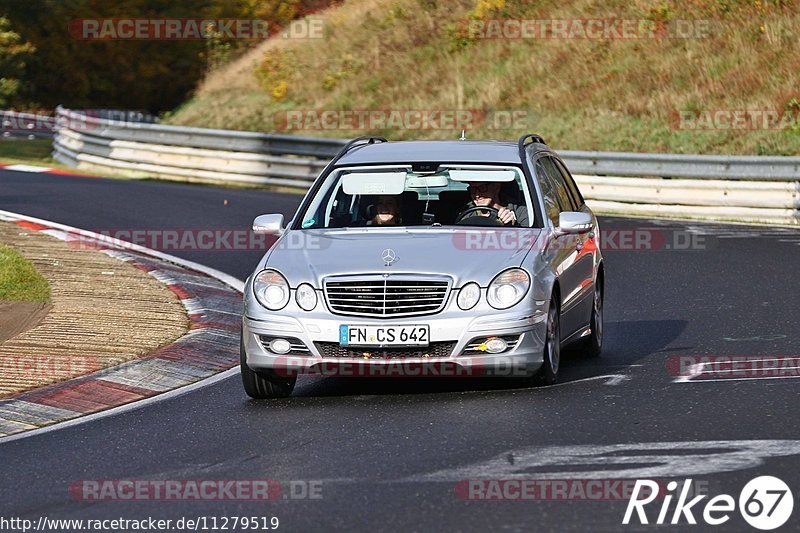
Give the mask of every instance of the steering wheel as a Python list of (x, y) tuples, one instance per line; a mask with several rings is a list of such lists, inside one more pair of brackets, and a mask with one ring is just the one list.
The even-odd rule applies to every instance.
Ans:
[[(464, 210), (453, 224), (458, 225), (469, 219), (469, 224), (464, 225), (490, 226), (501, 226), (505, 225), (498, 219), (499, 211), (492, 207), (487, 207), (475, 206)], [(489, 211), (489, 215), (488, 217), (480, 215), (469, 215), (472, 213), (481, 211)]]

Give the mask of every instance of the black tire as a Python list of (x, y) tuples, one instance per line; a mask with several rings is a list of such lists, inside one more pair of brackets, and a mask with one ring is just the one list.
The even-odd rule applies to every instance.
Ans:
[(585, 352), (591, 357), (597, 357), (602, 353), (603, 335), (603, 295), (602, 278), (599, 276), (595, 283), (593, 303), (590, 325), (591, 329), (591, 334), (584, 340)]
[(560, 364), (561, 344), (560, 337), (560, 313), (555, 298), (553, 298), (550, 303), (548, 313), (547, 326), (547, 330), (543, 355), (544, 362), (532, 379), (534, 385), (553, 385), (557, 380), (558, 372)]
[(257, 372), (249, 368), (246, 362), (246, 353), (244, 347), (243, 339), (240, 339), (240, 364), (242, 380), (245, 391), (251, 398), (258, 399), (263, 399), (282, 398), (290, 396), (296, 383), (296, 377), (279, 376), (273, 371), (261, 371)]

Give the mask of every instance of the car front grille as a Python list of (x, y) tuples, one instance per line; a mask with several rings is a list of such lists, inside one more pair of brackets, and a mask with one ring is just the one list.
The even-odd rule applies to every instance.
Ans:
[(451, 283), (451, 278), (442, 276), (436, 277), (404, 276), (388, 275), (367, 276), (338, 277), (326, 280), (324, 285), (327, 302), (331, 311), (338, 314), (376, 317), (397, 317), (432, 314), (441, 310), (445, 304)]
[(342, 346), (335, 342), (315, 342), (316, 346), (323, 358), (351, 358), (366, 359), (396, 359), (417, 358), (421, 359), (434, 358), (445, 358), (450, 356), (457, 342), (446, 342), (433, 342), (427, 347), (399, 347), (385, 348), (363, 347)]

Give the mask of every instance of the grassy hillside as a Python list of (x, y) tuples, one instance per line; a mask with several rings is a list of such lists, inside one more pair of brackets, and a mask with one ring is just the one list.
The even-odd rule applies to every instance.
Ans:
[[(525, 129), (541, 133), (554, 148), (563, 149), (752, 154), (800, 154), (800, 123), (785, 120), (800, 115), (800, 44), (796, 32), (800, 25), (800, 9), (796, 0), (688, 0), (683, 2), (628, 0), (575, 0), (569, 3), (553, 0), (351, 0), (321, 13), (325, 21), (324, 39), (272, 39), (242, 58), (211, 73), (188, 102), (166, 118), (168, 123), (199, 126), (262, 131), (280, 130), (288, 110), (449, 110), (468, 109), (517, 111), (519, 128), (490, 129), (481, 125), (467, 133), (469, 138), (515, 138)], [(579, 39), (575, 33), (548, 39), (477, 39), (468, 30), (489, 20), (506, 19), (604, 19), (645, 20), (670, 31), (690, 20), (689, 38), (656, 38), (624, 39)], [(686, 129), (697, 121), (679, 122), (677, 113), (707, 119), (706, 110), (768, 110), (783, 113), (784, 123), (778, 128), (722, 129), (706, 121), (704, 131)], [(372, 128), (368, 132), (355, 129), (287, 131), (303, 135), (350, 137), (364, 133), (384, 134), (391, 139), (420, 138), (456, 138), (459, 132), (450, 129)]]

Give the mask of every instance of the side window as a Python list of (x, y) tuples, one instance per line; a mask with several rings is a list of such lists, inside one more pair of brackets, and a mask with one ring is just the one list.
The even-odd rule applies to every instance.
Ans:
[(550, 219), (554, 226), (558, 226), (559, 221), (560, 208), (557, 202), (557, 196), (553, 182), (549, 178), (540, 160), (535, 163), (535, 173), (542, 191), (543, 196), (543, 200), (546, 216)]
[(554, 161), (561, 174), (564, 179), (570, 194), (578, 207), (578, 210), (584, 206), (585, 201), (574, 180), (565, 165), (559, 159), (554, 159)]
[(555, 188), (555, 193), (562, 211), (576, 211), (580, 208), (569, 194), (565, 180), (556, 166), (552, 157), (544, 157), (540, 160), (545, 168), (545, 172), (552, 181)]

